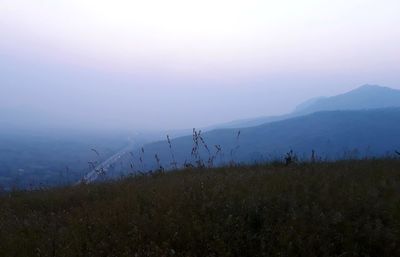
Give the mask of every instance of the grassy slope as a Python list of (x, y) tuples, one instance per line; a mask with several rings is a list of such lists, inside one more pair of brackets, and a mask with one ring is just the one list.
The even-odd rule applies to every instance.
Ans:
[(369, 160), (365, 161), (346, 161), (334, 163), (309, 164), (287, 167), (276, 165), (184, 171), (149, 177), (133, 178), (111, 183), (40, 191), (31, 193), (17, 192), (0, 197), (0, 256), (242, 256), (400, 256), (400, 162), (395, 160)]

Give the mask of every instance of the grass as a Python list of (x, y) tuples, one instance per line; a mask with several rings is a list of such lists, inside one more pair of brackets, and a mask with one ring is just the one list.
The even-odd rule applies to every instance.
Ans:
[(193, 257), (218, 256), (308, 256), (400, 256), (400, 161), (394, 159), (377, 160), (340, 161), (333, 163), (315, 163), (292, 165), (273, 164), (209, 169), (192, 169), (126, 179), (114, 182), (27, 192), (17, 191), (0, 196), (0, 256), (183, 256)]

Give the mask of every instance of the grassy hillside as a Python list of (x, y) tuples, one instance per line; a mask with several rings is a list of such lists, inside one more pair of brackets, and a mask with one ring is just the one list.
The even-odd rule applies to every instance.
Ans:
[(308, 256), (400, 256), (400, 160), (365, 160), (283, 166), (279, 164), (241, 167), (229, 167), (206, 170), (186, 170), (144, 177), (129, 178), (116, 182), (39, 191), (4, 194), (0, 197), (0, 256), (202, 256)]

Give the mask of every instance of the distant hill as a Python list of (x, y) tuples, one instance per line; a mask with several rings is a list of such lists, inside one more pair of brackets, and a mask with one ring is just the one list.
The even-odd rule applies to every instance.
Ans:
[(364, 85), (354, 90), (337, 96), (315, 99), (307, 104), (300, 105), (296, 108), (295, 113), (304, 114), (321, 111), (340, 110), (353, 110), (372, 109), (392, 107), (400, 107), (400, 90), (391, 89), (391, 88), (372, 85)]
[[(270, 160), (276, 158), (282, 158), (285, 153), (292, 149), (301, 157), (308, 159), (313, 149), (322, 158), (338, 158), (372, 156), (381, 156), (400, 148), (400, 108), (378, 109), (354, 111), (326, 111), (269, 123), (254, 127), (242, 129), (238, 140), (237, 137), (238, 129), (221, 129), (204, 133), (203, 138), (211, 151), (211, 155), (216, 152), (215, 145), (220, 145), (222, 149), (221, 153), (216, 157), (216, 162), (226, 163), (232, 160), (236, 162), (249, 162)], [(142, 156), (148, 168), (154, 167), (155, 161), (154, 157), (156, 153), (164, 167), (170, 167), (171, 155), (167, 142), (163, 141), (144, 145), (145, 154), (136, 151), (135, 156)], [(193, 145), (192, 136), (184, 136), (171, 141), (173, 151), (176, 161), (181, 164), (186, 161), (194, 161), (191, 152)], [(210, 157), (202, 145), (200, 153), (204, 162)]]
[(224, 123), (213, 126), (207, 127), (201, 130), (207, 131), (214, 130), (214, 129), (235, 128), (242, 128), (258, 126), (269, 122), (273, 122), (282, 120), (294, 117), (299, 115), (292, 113), (288, 114), (282, 115), (269, 116), (265, 116), (253, 118), (244, 119), (231, 121), (231, 122)]
[(331, 97), (319, 97), (308, 100), (298, 105), (293, 112), (285, 115), (275, 116), (267, 116), (248, 119), (238, 120), (208, 128), (206, 129), (227, 128), (240, 128), (258, 126), (270, 122), (278, 121), (303, 115), (321, 111), (348, 110), (362, 110), (395, 107), (400, 107), (400, 90), (374, 85), (364, 85), (349, 92)]

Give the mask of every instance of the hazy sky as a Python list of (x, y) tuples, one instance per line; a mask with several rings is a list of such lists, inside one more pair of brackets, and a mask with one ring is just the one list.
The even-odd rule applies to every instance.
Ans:
[(90, 127), (151, 129), (198, 127), (235, 119), (289, 112), (298, 103), (311, 97), (337, 94), (367, 83), (400, 88), (400, 0), (200, 0), (142, 0), (0, 0), (0, 117), (9, 123), (30, 126)]

